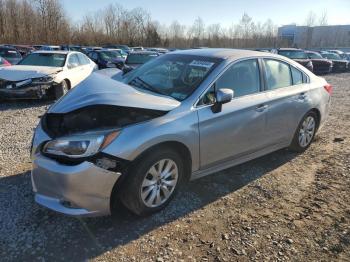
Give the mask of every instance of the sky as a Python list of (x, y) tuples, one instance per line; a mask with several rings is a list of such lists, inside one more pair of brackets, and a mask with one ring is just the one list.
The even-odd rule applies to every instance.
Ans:
[(178, 20), (182, 24), (191, 25), (197, 17), (201, 17), (204, 21), (206, 25), (216, 23), (220, 23), (224, 26), (229, 26), (233, 23), (237, 23), (244, 12), (251, 16), (255, 22), (263, 22), (270, 18), (275, 24), (280, 25), (295, 23), (300, 24), (304, 23), (309, 12), (313, 11), (317, 16), (326, 10), (329, 24), (350, 24), (350, 0), (295, 0), (291, 1), (277, 0), (174, 0), (170, 1), (166, 0), (128, 0), (124, 1), (116, 0), (62, 0), (65, 9), (70, 17), (75, 22), (79, 22), (85, 14), (94, 12), (107, 6), (112, 3), (118, 3), (125, 8), (130, 9), (140, 7), (151, 13), (152, 19), (168, 25), (174, 20)]

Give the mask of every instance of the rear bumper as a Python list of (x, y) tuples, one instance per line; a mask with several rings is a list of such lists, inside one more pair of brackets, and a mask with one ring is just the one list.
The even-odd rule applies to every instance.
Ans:
[(48, 90), (53, 86), (51, 85), (34, 85), (36, 86), (32, 86), (20, 88), (13, 88), (9, 89), (3, 88), (0, 89), (0, 99), (39, 99), (46, 95)]
[(101, 216), (110, 214), (110, 198), (114, 185), (121, 174), (100, 168), (89, 162), (85, 162), (73, 166), (61, 164), (53, 160), (37, 154), (33, 162), (32, 179), (33, 190), (35, 193), (35, 201), (39, 204), (53, 210), (67, 215), (78, 216)]

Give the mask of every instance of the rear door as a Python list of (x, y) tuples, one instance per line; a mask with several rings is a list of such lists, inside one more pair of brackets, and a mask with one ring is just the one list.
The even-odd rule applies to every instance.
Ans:
[[(265, 93), (260, 92), (262, 83), (260, 67), (257, 59), (249, 59), (235, 63), (226, 70), (200, 100), (197, 106), (198, 111), (200, 138), (200, 152), (201, 168), (203, 169), (221, 161), (225, 161), (251, 153), (264, 147), (265, 142), (264, 139), (266, 120), (266, 103), (269, 99)], [(234, 90), (234, 98), (231, 102), (222, 105), (222, 111), (217, 113), (212, 112), (211, 107), (215, 100), (215, 91), (222, 88), (228, 88)]]
[(81, 53), (79, 53), (77, 54), (82, 68), (83, 68), (82, 73), (82, 79), (84, 79), (90, 75), (94, 69), (94, 63), (91, 63), (89, 58), (88, 57)]
[(83, 78), (84, 73), (84, 69), (80, 63), (77, 53), (74, 53), (69, 55), (67, 63), (67, 69), (68, 67), (67, 73), (68, 77), (66, 77), (70, 80), (71, 84), (71, 87), (73, 87), (77, 85)]
[(307, 76), (297, 68), (283, 61), (272, 59), (264, 59), (265, 79), (265, 89), (270, 101), (267, 103), (268, 109), (266, 131), (266, 139), (270, 145), (284, 143), (290, 141), (294, 133), (302, 115), (306, 112), (308, 105), (308, 92), (309, 88), (307, 83)]

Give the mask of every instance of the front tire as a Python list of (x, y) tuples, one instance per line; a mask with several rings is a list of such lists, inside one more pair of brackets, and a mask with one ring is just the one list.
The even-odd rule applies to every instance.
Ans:
[(318, 124), (318, 120), (319, 122), (317, 115), (314, 111), (309, 111), (303, 118), (299, 124), (294, 136), (293, 140), (290, 146), (290, 149), (297, 152), (304, 152), (311, 144), (315, 136), (317, 130)]
[(127, 177), (122, 186), (119, 196), (123, 205), (133, 213), (142, 216), (152, 214), (162, 209), (169, 204), (175, 195), (181, 183), (184, 176), (184, 164), (182, 158), (176, 151), (166, 148), (162, 148), (155, 151), (150, 152), (146, 155), (138, 160), (135, 164), (127, 173)]

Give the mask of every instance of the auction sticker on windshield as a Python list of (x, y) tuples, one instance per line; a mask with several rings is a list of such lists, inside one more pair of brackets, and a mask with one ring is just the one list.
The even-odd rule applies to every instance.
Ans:
[(214, 65), (214, 63), (206, 61), (193, 60), (189, 65), (192, 66), (203, 67), (209, 69)]

